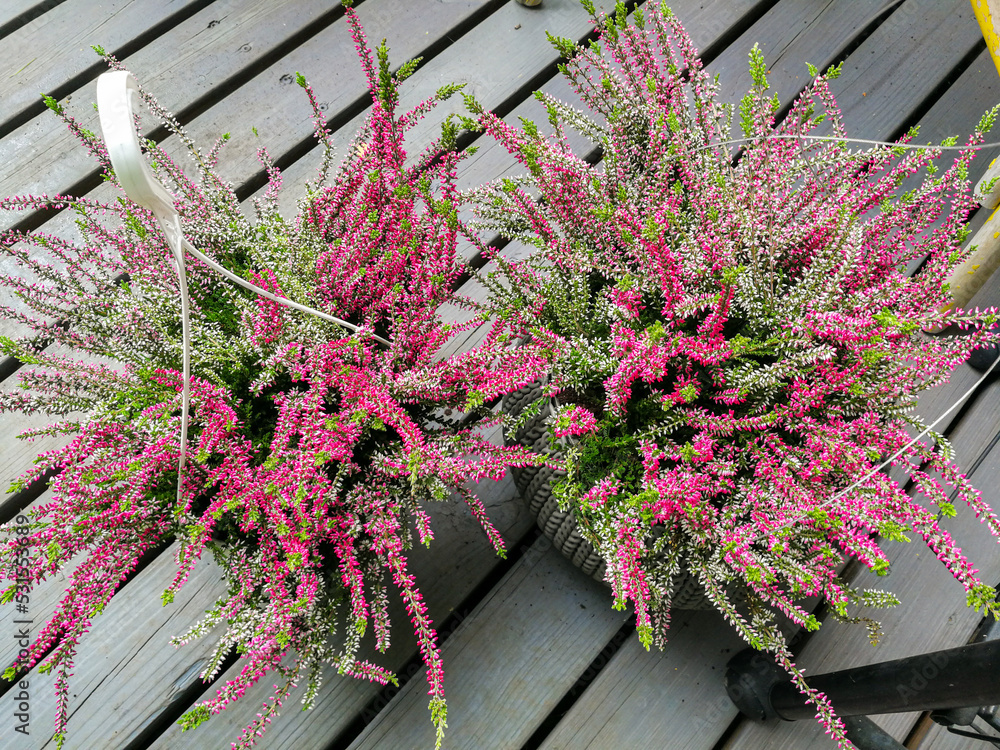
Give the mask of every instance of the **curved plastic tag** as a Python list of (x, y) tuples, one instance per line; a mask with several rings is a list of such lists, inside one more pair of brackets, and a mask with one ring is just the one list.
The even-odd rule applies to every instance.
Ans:
[(97, 83), (98, 110), (102, 132), (112, 166), (122, 188), (131, 200), (151, 210), (160, 224), (175, 260), (180, 294), (183, 351), (182, 413), (178, 470), (177, 499), (181, 499), (183, 471), (186, 461), (187, 436), (189, 426), (191, 337), (188, 298), (180, 218), (171, 195), (157, 179), (148, 165), (142, 151), (135, 126), (133, 99), (138, 96), (138, 86), (128, 71), (110, 71), (99, 76)]
[(101, 75), (97, 82), (97, 98), (101, 127), (111, 162), (122, 188), (133, 201), (150, 209), (162, 220), (176, 212), (171, 195), (157, 179), (149, 167), (142, 152), (135, 126), (133, 100), (138, 94), (138, 86), (128, 71), (111, 71)]

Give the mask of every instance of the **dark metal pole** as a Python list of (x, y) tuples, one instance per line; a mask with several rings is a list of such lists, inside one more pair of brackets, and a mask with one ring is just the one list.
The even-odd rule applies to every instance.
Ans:
[[(843, 716), (865, 715), (989, 705), (1000, 701), (1000, 641), (989, 641), (902, 659), (820, 675), (808, 679), (810, 686), (826, 694), (837, 712)], [(816, 708), (806, 704), (803, 695), (789, 682), (774, 686), (770, 698), (775, 710), (781, 718), (792, 719), (813, 718)]]
[[(1000, 704), (1000, 639), (806, 678), (810, 686), (826, 694), (839, 716), (854, 716)], [(736, 655), (727, 667), (726, 686), (731, 698), (744, 714), (758, 720), (775, 717), (791, 721), (815, 717), (815, 707), (808, 703), (783, 671), (761, 653), (749, 650)]]

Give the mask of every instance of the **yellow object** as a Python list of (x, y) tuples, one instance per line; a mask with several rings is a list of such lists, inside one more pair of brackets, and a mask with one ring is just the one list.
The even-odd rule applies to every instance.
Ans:
[(1000, 37), (998, 33), (997, 23), (1000, 23), (1000, 2), (996, 0), (971, 0), (972, 7), (995, 65), (1000, 74)]

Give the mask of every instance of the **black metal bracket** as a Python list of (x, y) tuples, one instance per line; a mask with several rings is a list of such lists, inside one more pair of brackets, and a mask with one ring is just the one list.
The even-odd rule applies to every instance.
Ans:
[[(903, 746), (865, 717), (874, 714), (932, 710), (937, 716), (948, 716), (947, 710), (971, 708), (973, 719), (980, 707), (1000, 704), (1000, 640), (989, 640), (956, 648), (809, 677), (809, 685), (825, 694), (848, 728), (848, 738), (858, 746), (870, 750), (897, 750)], [(757, 721), (778, 718), (789, 721), (815, 717), (815, 710), (790, 680), (786, 672), (764, 653), (747, 648), (732, 658), (726, 667), (725, 686), (731, 700), (744, 715)], [(969, 719), (962, 713), (952, 715), (957, 720)]]

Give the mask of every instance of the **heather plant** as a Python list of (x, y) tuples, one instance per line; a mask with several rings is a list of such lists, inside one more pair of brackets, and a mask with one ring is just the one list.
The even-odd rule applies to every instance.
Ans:
[[(920, 537), (965, 589), (970, 606), (997, 614), (996, 591), (982, 581), (940, 521), (966, 505), (999, 537), (1000, 522), (955, 464), (952, 448), (938, 432), (928, 431), (932, 446), (910, 438), (928, 427), (913, 411), (918, 392), (944, 382), (974, 348), (996, 340), (987, 330), (997, 313), (949, 309), (948, 278), (963, 257), (964, 221), (969, 211), (968, 165), (997, 111), (987, 113), (951, 166), (940, 168), (941, 148), (908, 148), (918, 134), (913, 129), (898, 144), (852, 151), (829, 84), (839, 70), (819, 74), (779, 119), (780, 103), (769, 91), (764, 61), (756, 47), (749, 55), (753, 86), (736, 108), (721, 103), (688, 35), (666, 6), (597, 16), (586, 0), (600, 39), (585, 49), (564, 38), (551, 40), (568, 62), (560, 69), (582, 101), (583, 111), (540, 92), (551, 130), (546, 135), (530, 120), (515, 128), (467, 99), (479, 126), (516, 156), (526, 173), (473, 191), (482, 227), (526, 244), (533, 252), (518, 261), (482, 244), (496, 270), (479, 275), (497, 316), (548, 353), (552, 363), (540, 399), (508, 423), (511, 430), (548, 408), (552, 452), (566, 474), (555, 490), (563, 509), (573, 509), (581, 533), (603, 556), (616, 607), (634, 606), (638, 635), (645, 647), (666, 642), (674, 583), (693, 575), (709, 599), (750, 645), (773, 654), (816, 708), (829, 734), (846, 744), (843, 727), (823, 695), (810, 688), (797, 668), (779, 624), (781, 616), (810, 631), (821, 623), (801, 602), (809, 596), (824, 596), (833, 618), (866, 624), (875, 640), (879, 628), (866, 609), (898, 603), (890, 592), (860, 589), (839, 575), (848, 557), (881, 575), (890, 563), (877, 541)], [(595, 166), (570, 148), (571, 129), (601, 149), (602, 161)], [(977, 329), (968, 335), (931, 337), (923, 330), (948, 326)], [(897, 478), (878, 470), (888, 458)], [(736, 114), (742, 138), (730, 132)]]
[[(456, 254), (455, 130), (449, 125), (425, 152), (408, 158), (401, 144), (409, 128), (457, 88), (448, 86), (409, 112), (398, 112), (397, 84), (417, 65), (414, 60), (392, 75), (385, 44), (371, 51), (352, 9), (346, 12), (372, 94), (371, 114), (339, 166), (315, 96), (300, 75), (324, 149), (320, 172), (291, 222), (276, 210), (281, 175), (263, 149), (259, 154), (271, 180), (251, 219), (244, 216), (234, 190), (215, 171), (226, 135), (206, 154), (198, 150), (175, 120), (141, 89), (142, 100), (183, 144), (197, 174), (190, 178), (162, 147), (148, 141), (148, 156), (160, 179), (171, 186), (185, 239), (239, 277), (280, 299), (267, 299), (227, 281), (192, 254), (186, 259), (191, 338), (190, 427), (185, 446), (180, 438), (183, 343), (177, 271), (154, 213), (122, 195), (111, 202), (65, 196), (21, 196), (0, 200), (3, 211), (58, 209), (76, 213), (76, 242), (41, 231), (0, 233), (0, 248), (23, 265), (25, 276), (0, 279), (10, 295), (0, 312), (30, 333), (0, 340), (1, 351), (20, 360), (19, 389), (0, 394), (0, 410), (52, 414), (62, 420), (21, 437), (64, 436), (66, 445), (41, 453), (12, 490), (50, 476), (51, 498), (30, 508), (25, 537), (7, 525), (0, 554), (4, 603), (10, 603), (73, 561), (76, 565), (59, 605), (26, 652), (4, 672), (8, 680), (33, 667), (57, 673), (56, 744), (65, 738), (73, 662), (93, 621), (148, 552), (176, 540), (176, 576), (161, 597), (169, 605), (207, 550), (221, 567), (228, 590), (191, 630), (172, 639), (176, 646), (212, 631), (218, 639), (202, 679), (214, 678), (229, 653), (240, 654), (240, 675), (182, 717), (184, 728), (195, 727), (272, 672), (280, 677), (273, 696), (236, 744), (251, 747), (297, 684), (305, 684), (304, 705), (312, 706), (325, 664), (347, 675), (384, 684), (396, 679), (387, 669), (357, 656), (362, 637), (371, 630), (378, 651), (390, 645), (389, 591), (395, 587), (412, 622), (427, 673), (438, 745), (446, 724), (442, 668), (435, 631), (407, 561), (407, 549), (434, 538), (426, 504), (461, 497), (501, 555), (504, 546), (471, 484), (537, 461), (526, 449), (495, 446), (484, 432), (498, 421), (483, 404), (538, 377), (546, 360), (536, 350), (511, 347), (500, 323), (473, 348), (449, 354), (441, 350), (463, 327), (444, 323), (438, 312), (463, 268)], [(98, 160), (108, 182), (117, 182), (104, 144), (54, 101), (48, 102)], [(325, 319), (279, 305), (285, 298), (326, 314)]]

